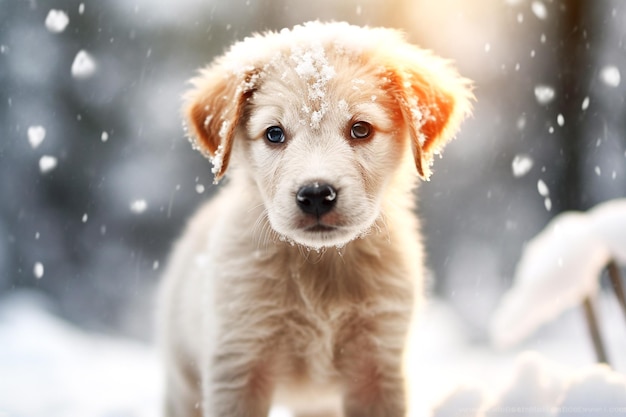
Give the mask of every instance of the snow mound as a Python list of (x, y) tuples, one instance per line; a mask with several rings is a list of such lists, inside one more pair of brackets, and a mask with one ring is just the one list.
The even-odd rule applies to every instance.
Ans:
[[(136, 342), (85, 332), (58, 319), (52, 314), (44, 297), (34, 293), (13, 291), (0, 300), (0, 417), (63, 417), (72, 416), (105, 417), (152, 417), (161, 415), (163, 375), (155, 348)], [(555, 343), (553, 353), (525, 353), (515, 359), (515, 353), (495, 354), (485, 347), (479, 347), (465, 336), (461, 322), (448, 306), (432, 300), (424, 313), (415, 344), (420, 357), (408, 367), (418, 378), (410, 393), (420, 407), (410, 417), (495, 417), (512, 415), (562, 417), (577, 409), (577, 417), (626, 416), (626, 376), (599, 365), (576, 369), (550, 361), (543, 356), (555, 357), (554, 352), (566, 352), (575, 356), (570, 365), (585, 362), (580, 346), (571, 342), (571, 333), (557, 332), (548, 336)], [(276, 407), (271, 410), (270, 417), (293, 417), (288, 410)], [(432, 399), (447, 393), (443, 401), (433, 404)], [(618, 344), (620, 352), (626, 352), (623, 341)], [(461, 381), (460, 389), (451, 389)], [(550, 345), (550, 340), (546, 340), (543, 349)]]
[(567, 212), (555, 217), (544, 230), (527, 244), (516, 270), (513, 287), (504, 296), (493, 317), (490, 330), (492, 339), (498, 347), (505, 348), (517, 344), (541, 325), (552, 320), (567, 309), (581, 304), (585, 297), (595, 295), (598, 289), (600, 273), (612, 259), (621, 264), (626, 264), (626, 199), (618, 199), (598, 205), (587, 213)]
[(104, 417), (110, 416), (127, 417), (150, 417), (159, 415), (161, 402), (160, 393), (162, 380), (155, 350), (135, 342), (119, 340), (99, 335), (90, 335), (59, 320), (46, 311), (46, 300), (31, 293), (20, 293), (4, 298), (0, 302), (0, 416), (56, 417), (77, 416)]
[(612, 370), (606, 365), (598, 364), (576, 370), (569, 369), (549, 360), (535, 352), (526, 352), (519, 355), (516, 361), (516, 366), (509, 380), (500, 391), (489, 393), (478, 387), (465, 386), (457, 389), (447, 396), (435, 409), (432, 417), (502, 417), (513, 415), (540, 417), (563, 417), (567, 416), (588, 417), (619, 416), (626, 415), (626, 376)]

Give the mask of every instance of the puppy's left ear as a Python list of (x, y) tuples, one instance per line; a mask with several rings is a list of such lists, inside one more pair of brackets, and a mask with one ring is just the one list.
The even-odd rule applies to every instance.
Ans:
[(447, 142), (454, 137), (463, 119), (471, 113), (472, 85), (471, 81), (460, 76), (447, 60), (437, 57), (429, 51), (423, 50), (411, 45), (407, 45), (402, 51), (397, 51), (387, 78), (391, 83), (404, 120), (408, 126), (417, 171), (423, 179), (428, 180), (431, 174), (430, 168), (435, 154), (439, 154)]
[(209, 158), (213, 164), (214, 183), (218, 182), (224, 175), (229, 164), (235, 133), (243, 114), (246, 101), (253, 90), (255, 75), (254, 71), (238, 74), (228, 71), (222, 65), (216, 64), (201, 71), (199, 76), (190, 81), (194, 87), (184, 95), (184, 103), (183, 112), (186, 119), (190, 137), (193, 147)]

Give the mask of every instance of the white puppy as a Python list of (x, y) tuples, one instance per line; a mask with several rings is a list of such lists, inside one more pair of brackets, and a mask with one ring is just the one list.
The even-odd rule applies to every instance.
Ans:
[(288, 404), (299, 417), (326, 410), (352, 417), (405, 417), (408, 407), (403, 367), (408, 333), (421, 296), (422, 253), (412, 194), (418, 174), (427, 179), (433, 157), (453, 135), (470, 109), (471, 94), (468, 80), (461, 78), (448, 62), (409, 44), (395, 30), (313, 22), (288, 30), (251, 37), (239, 42), (192, 80), (193, 88), (185, 97), (185, 112), (194, 146), (213, 160), (216, 181), (229, 169), (228, 183), (192, 220), (172, 255), (161, 291), (160, 328), (166, 355), (166, 415), (172, 417), (262, 417), (276, 403)]

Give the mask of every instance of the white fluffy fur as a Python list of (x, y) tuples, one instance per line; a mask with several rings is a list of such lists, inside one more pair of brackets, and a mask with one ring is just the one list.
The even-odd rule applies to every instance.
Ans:
[[(409, 44), (394, 30), (361, 28), (341, 23), (326, 24), (314, 22), (289, 30), (252, 37), (238, 43), (193, 80), (194, 87), (186, 97), (185, 111), (196, 146), (214, 160), (217, 179), (229, 168), (229, 183), (194, 216), (172, 254), (162, 287), (160, 303), (160, 326), (167, 371), (166, 415), (171, 417), (266, 416), (270, 405), (279, 402), (291, 406), (299, 416), (325, 411), (329, 415), (397, 417), (407, 415), (406, 381), (402, 365), (407, 350), (406, 341), (421, 295), (422, 253), (412, 194), (418, 172), (426, 178), (432, 157), (454, 133), (469, 108), (468, 82), (451, 69), (447, 62)], [(337, 203), (330, 212), (318, 217), (302, 212), (294, 199), (299, 187), (317, 182), (331, 184), (337, 191)], [(351, 139), (350, 126), (364, 120), (375, 128), (368, 139)], [(284, 144), (270, 144), (264, 137), (269, 126), (282, 126), (287, 138)], [(319, 223), (327, 227), (322, 232), (309, 229)]]

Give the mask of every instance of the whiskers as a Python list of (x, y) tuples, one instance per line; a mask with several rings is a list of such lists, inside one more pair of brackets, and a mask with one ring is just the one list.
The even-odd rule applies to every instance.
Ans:
[[(256, 245), (258, 249), (265, 248), (271, 243), (275, 242), (278, 237), (276, 233), (271, 226), (269, 222), (267, 208), (263, 208), (260, 212), (252, 227), (252, 234), (256, 240)], [(256, 210), (260, 207), (265, 207), (262, 203), (250, 209), (250, 211)]]
[(372, 225), (370, 229), (374, 229), (378, 235), (384, 235), (387, 243), (391, 244), (391, 238), (387, 221), (387, 217), (384, 211), (381, 211), (379, 215)]

